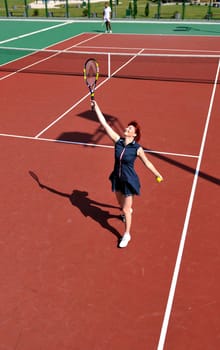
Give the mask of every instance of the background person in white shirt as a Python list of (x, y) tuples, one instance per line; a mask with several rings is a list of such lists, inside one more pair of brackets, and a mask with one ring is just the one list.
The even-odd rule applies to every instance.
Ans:
[(112, 33), (111, 22), (111, 17), (112, 13), (111, 8), (106, 1), (105, 6), (103, 12), (103, 19), (105, 23), (106, 28), (106, 32)]

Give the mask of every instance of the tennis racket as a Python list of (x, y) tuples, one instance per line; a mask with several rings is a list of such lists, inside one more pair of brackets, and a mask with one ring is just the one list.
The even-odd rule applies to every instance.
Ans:
[[(90, 92), (91, 100), (94, 100), (94, 95), (97, 82), (99, 75), (99, 66), (96, 60), (92, 58), (90, 58), (85, 62), (84, 69), (84, 79), (88, 87)], [(93, 107), (92, 108), (93, 110)]]

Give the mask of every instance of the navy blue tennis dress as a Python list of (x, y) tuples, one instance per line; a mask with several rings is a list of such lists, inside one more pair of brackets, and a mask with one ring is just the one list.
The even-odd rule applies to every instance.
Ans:
[(140, 182), (137, 174), (134, 169), (134, 163), (137, 157), (137, 150), (139, 149), (140, 145), (134, 141), (125, 146), (124, 138), (120, 138), (115, 144), (115, 160), (114, 169), (109, 178), (112, 184), (112, 192), (118, 191), (122, 192), (125, 196), (134, 195), (140, 195)]

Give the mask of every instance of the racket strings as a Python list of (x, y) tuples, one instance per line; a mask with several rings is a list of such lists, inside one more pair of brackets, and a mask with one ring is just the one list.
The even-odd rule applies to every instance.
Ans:
[(96, 65), (94, 61), (89, 61), (86, 66), (86, 75), (87, 83), (91, 86), (93, 86), (95, 84), (97, 73), (97, 69)]

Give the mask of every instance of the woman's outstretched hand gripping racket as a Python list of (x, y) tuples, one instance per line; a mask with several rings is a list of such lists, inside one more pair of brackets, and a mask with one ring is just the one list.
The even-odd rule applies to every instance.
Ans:
[[(94, 95), (97, 82), (99, 75), (99, 66), (96, 60), (92, 58), (90, 58), (85, 62), (84, 69), (84, 79), (88, 87), (90, 92), (91, 100), (94, 100)], [(92, 108), (93, 110), (93, 107)]]

